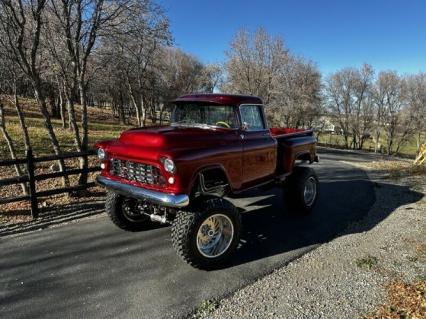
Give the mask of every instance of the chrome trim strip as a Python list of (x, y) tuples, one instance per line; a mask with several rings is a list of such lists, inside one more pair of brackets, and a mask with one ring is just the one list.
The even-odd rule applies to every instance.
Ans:
[(153, 203), (169, 207), (178, 208), (184, 207), (189, 205), (189, 199), (188, 195), (184, 194), (173, 195), (156, 191), (150, 190), (143, 188), (114, 181), (106, 177), (100, 175), (96, 177), (96, 182), (101, 185), (113, 191), (122, 195), (137, 199), (143, 200), (147, 200)]

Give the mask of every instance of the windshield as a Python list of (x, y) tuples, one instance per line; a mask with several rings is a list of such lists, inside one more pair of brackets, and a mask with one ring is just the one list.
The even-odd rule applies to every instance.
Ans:
[(238, 123), (234, 107), (232, 106), (213, 105), (203, 104), (188, 104), (178, 103), (175, 108), (172, 117), (171, 125), (176, 126), (203, 127), (201, 128), (220, 127), (231, 129), (238, 128)]

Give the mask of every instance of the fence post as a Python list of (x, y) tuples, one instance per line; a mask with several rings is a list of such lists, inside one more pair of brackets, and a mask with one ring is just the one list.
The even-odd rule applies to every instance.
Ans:
[(26, 153), (27, 161), (27, 170), (29, 181), (29, 191), (31, 206), (31, 214), (33, 219), (39, 218), (38, 217), (38, 204), (36, 191), (35, 187), (34, 168), (34, 159), (33, 155), (32, 150), (33, 149), (29, 148)]

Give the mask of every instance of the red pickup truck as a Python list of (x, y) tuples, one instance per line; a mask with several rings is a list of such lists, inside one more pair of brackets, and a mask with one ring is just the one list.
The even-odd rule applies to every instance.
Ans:
[(174, 106), (169, 126), (148, 127), (131, 129), (122, 133), (118, 139), (96, 143), (102, 170), (96, 181), (107, 188), (106, 210), (112, 220), (118, 227), (130, 231), (145, 229), (155, 222), (171, 224), (172, 243), (180, 256), (192, 266), (204, 269), (216, 268), (226, 262), (236, 249), (240, 236), (241, 222), (238, 209), (226, 199), (225, 195), (238, 193), (253, 187), (270, 186), (283, 188), (285, 203), (295, 211), (308, 212), (313, 206), (318, 196), (318, 179), (313, 170), (305, 166), (296, 166), (299, 162), (312, 163), (318, 160), (316, 153), (316, 141), (312, 130), (281, 128), (268, 128), (261, 99), (253, 96), (218, 94), (196, 94), (181, 96), (172, 102)]

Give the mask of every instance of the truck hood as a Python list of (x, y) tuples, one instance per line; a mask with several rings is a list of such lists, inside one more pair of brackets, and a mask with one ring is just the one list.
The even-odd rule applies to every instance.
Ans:
[(228, 136), (236, 132), (220, 128), (210, 129), (188, 127), (161, 126), (159, 127), (150, 127), (131, 129), (122, 133), (118, 141), (121, 144), (137, 146), (146, 148), (163, 149), (168, 149), (172, 148), (176, 150), (180, 148), (184, 148), (205, 147), (211, 144), (216, 143), (226, 136)]

